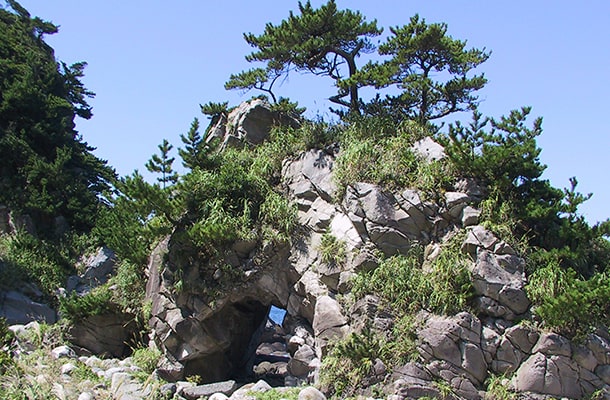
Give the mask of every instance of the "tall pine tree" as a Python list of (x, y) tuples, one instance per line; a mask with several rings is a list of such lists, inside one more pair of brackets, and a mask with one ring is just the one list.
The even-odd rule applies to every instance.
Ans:
[(71, 228), (81, 232), (89, 230), (95, 223), (97, 211), (101, 204), (101, 195), (108, 189), (110, 181), (114, 179), (114, 171), (92, 153), (93, 149), (81, 137), (75, 129), (74, 117), (90, 118), (92, 114), (86, 99), (94, 95), (80, 82), (86, 63), (82, 62), (70, 66), (56, 61), (53, 50), (44, 40), (44, 36), (56, 33), (58, 28), (49, 22), (33, 17), (17, 1), (9, 0), (7, 9), (0, 9), (0, 201), (17, 212), (31, 215), (40, 235), (53, 235), (54, 220), (59, 216), (65, 217)]
[(157, 178), (157, 181), (161, 183), (164, 190), (168, 184), (175, 184), (178, 180), (178, 175), (172, 168), (175, 157), (170, 157), (169, 153), (174, 147), (164, 138), (162, 144), (158, 145), (159, 154), (153, 154), (152, 156), (145, 165), (148, 171), (161, 174), (161, 177)]

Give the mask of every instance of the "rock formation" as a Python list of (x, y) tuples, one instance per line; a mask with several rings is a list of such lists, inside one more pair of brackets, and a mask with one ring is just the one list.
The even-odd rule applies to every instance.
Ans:
[[(185, 260), (179, 256), (184, 252), (171, 236), (161, 242), (151, 257), (147, 294), (153, 303), (153, 317), (150, 324), (155, 342), (166, 356), (168, 368), (159, 370), (170, 380), (197, 372), (208, 382), (255, 375), (259, 377), (266, 371), (286, 382), (315, 381), (320, 362), (326, 354), (328, 344), (356, 330), (366, 312), (345, 310), (336, 296), (350, 292), (350, 279), (359, 271), (377, 268), (376, 250), (388, 256), (407, 252), (413, 243), (435, 246), (450, 232), (462, 229), (468, 230), (461, 249), (473, 259), (470, 266), (476, 298), (476, 315), (465, 312), (449, 317), (419, 313), (420, 327), (417, 332), (419, 360), (385, 373), (385, 391), (396, 399), (439, 395), (435, 381), (445, 381), (456, 396), (468, 399), (482, 398), (485, 380), (491, 375), (512, 374), (510, 385), (514, 390), (534, 395), (580, 398), (607, 386), (609, 382), (610, 341), (607, 332), (589, 336), (585, 345), (575, 344), (560, 336), (537, 331), (517, 322), (529, 313), (530, 303), (525, 292), (524, 260), (506, 243), (478, 224), (479, 210), (475, 207), (483, 190), (472, 182), (457, 182), (453, 192), (446, 192), (443, 204), (424, 201), (421, 192), (411, 189), (391, 193), (369, 183), (353, 183), (339, 201), (332, 176), (336, 148), (311, 150), (283, 165), (282, 182), (288, 196), (297, 206), (301, 233), (290, 244), (262, 247), (256, 243), (236, 243), (225, 253), (225, 258), (239, 273), (229, 289), (211, 302), (197, 292), (175, 293), (173, 277), (178, 269), (188, 279), (202, 279), (199, 272), (207, 260)], [(253, 366), (252, 360), (260, 353), (261, 334), (267, 321), (268, 308), (272, 305), (286, 309), (284, 340), (277, 348), (287, 349), (290, 357), (278, 356), (277, 363), (266, 360)], [(348, 253), (345, 262), (333, 266), (323, 262), (320, 247), (323, 234), (330, 234), (344, 242)], [(258, 103), (236, 109), (225, 129), (244, 133), (251, 126), (244, 110), (257, 109)], [(414, 147), (421, 152), (422, 161), (443, 157), (442, 148), (429, 140)], [(265, 136), (258, 131), (251, 136), (233, 133), (229, 135), (255, 144)], [(383, 320), (373, 319), (376, 324), (384, 325)]]

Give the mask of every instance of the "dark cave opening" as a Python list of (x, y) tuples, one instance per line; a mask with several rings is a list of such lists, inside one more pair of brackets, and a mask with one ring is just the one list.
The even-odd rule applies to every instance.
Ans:
[(290, 356), (286, 348), (286, 335), (282, 327), (282, 323), (286, 313), (284, 309), (262, 302), (257, 299), (247, 298), (225, 306), (211, 318), (207, 319), (202, 327), (207, 337), (213, 338), (219, 346), (214, 350), (202, 357), (190, 360), (185, 365), (185, 376), (200, 375), (203, 384), (231, 379), (241, 383), (253, 382), (262, 379), (272, 386), (284, 386)]

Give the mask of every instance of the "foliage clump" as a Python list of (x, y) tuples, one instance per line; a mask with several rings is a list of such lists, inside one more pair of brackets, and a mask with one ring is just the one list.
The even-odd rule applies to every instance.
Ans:
[(93, 155), (93, 148), (83, 141), (75, 128), (74, 119), (78, 117), (88, 119), (93, 114), (86, 100), (94, 95), (84, 87), (81, 81), (86, 63), (80, 62), (69, 66), (56, 60), (52, 49), (44, 40), (44, 36), (56, 33), (58, 28), (49, 22), (33, 17), (15, 1), (9, 1), (9, 8), (0, 10), (0, 115), (0, 202), (19, 214), (30, 215), (39, 234), (48, 239), (55, 237), (56, 218), (62, 216), (73, 231), (85, 233), (95, 225), (98, 208), (103, 205), (101, 199), (108, 189), (110, 181), (114, 178), (114, 171), (103, 161)]

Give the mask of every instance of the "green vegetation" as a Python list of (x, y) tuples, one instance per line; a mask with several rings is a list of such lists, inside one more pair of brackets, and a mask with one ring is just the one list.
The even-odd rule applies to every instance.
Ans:
[(368, 273), (359, 274), (355, 279), (352, 293), (355, 298), (360, 298), (367, 294), (376, 294), (382, 298), (390, 310), (397, 310), (409, 314), (422, 310), (443, 314), (453, 314), (467, 309), (472, 293), (472, 285), (466, 263), (471, 262), (467, 257), (452, 249), (441, 251), (440, 255), (424, 269), (423, 264), (423, 249), (419, 246), (414, 246), (407, 255), (399, 255), (391, 257), (382, 261), (379, 267)]
[(142, 380), (146, 380), (154, 371), (157, 367), (158, 362), (162, 355), (161, 351), (155, 348), (145, 347), (147, 348), (139, 348), (134, 350), (131, 356), (134, 364), (141, 369)]
[(346, 262), (347, 252), (346, 242), (337, 238), (329, 231), (322, 235), (319, 251), (321, 255), (321, 261), (332, 267), (340, 267)]
[(488, 377), (485, 383), (486, 384), (487, 392), (486, 399), (501, 400), (516, 400), (520, 397), (515, 393), (510, 391), (506, 382), (502, 382), (507, 378), (504, 376), (497, 376), (493, 375)]
[(255, 391), (250, 391), (246, 394), (252, 397), (257, 400), (296, 400), (302, 388), (298, 387), (294, 387), (290, 388), (273, 388), (269, 390), (263, 392)]
[(0, 288), (11, 288), (16, 287), (25, 282), (35, 283), (41, 290), (47, 301), (53, 302), (54, 294), (57, 288), (64, 286), (68, 276), (73, 272), (78, 250), (84, 251), (84, 244), (78, 244), (78, 238), (67, 238), (60, 243), (39, 239), (25, 232), (10, 236), (0, 236)]
[(581, 338), (601, 326), (610, 326), (610, 280), (606, 273), (596, 273), (589, 279), (580, 278), (574, 270), (561, 268), (556, 261), (552, 261), (530, 274), (527, 292), (534, 305), (534, 313), (542, 321), (544, 326), (567, 336)]
[[(273, 83), (281, 76), (293, 70), (304, 71), (317, 75), (328, 76), (334, 80), (339, 88), (339, 93), (331, 98), (333, 102), (348, 107), (353, 111), (358, 112), (359, 108), (358, 84), (348, 84), (346, 88), (338, 86), (342, 80), (339, 68), (341, 64), (346, 63), (351, 77), (357, 70), (355, 59), (360, 55), (375, 50), (370, 38), (380, 35), (382, 29), (377, 28), (376, 21), (366, 22), (361, 13), (348, 10), (338, 10), (334, 0), (330, 0), (327, 4), (323, 5), (318, 9), (314, 9), (309, 1), (298, 4), (300, 16), (291, 12), (289, 17), (278, 25), (266, 24), (264, 33), (258, 36), (251, 33), (244, 35), (244, 39), (257, 50), (246, 56), (247, 61), (267, 63), (265, 68), (257, 68), (231, 76), (225, 87), (229, 89), (258, 89), (269, 93), (275, 98), (272, 92)], [(344, 99), (349, 96), (349, 100)]]
[(375, 362), (380, 361), (387, 366), (402, 365), (408, 361), (415, 359), (417, 355), (416, 345), (415, 322), (412, 316), (406, 314), (399, 318), (391, 332), (378, 332), (366, 326), (361, 333), (351, 333), (347, 338), (334, 342), (329, 353), (324, 358), (320, 373), (320, 384), (334, 397), (344, 398), (354, 396), (359, 388), (363, 387), (367, 378), (371, 376)]
[[(57, 61), (43, 37), (58, 30), (53, 24), (31, 16), (13, 0), (0, 15), (0, 204), (32, 219), (34, 229), (0, 237), (0, 288), (15, 288), (24, 282), (34, 282), (70, 323), (105, 312), (125, 312), (144, 322), (150, 315), (150, 303), (144, 303), (146, 261), (155, 244), (172, 233), (173, 257), (166, 272), (173, 277), (173, 292), (206, 295), (211, 305), (220, 293), (239, 284), (244, 272), (226, 261), (227, 248), (236, 241), (252, 242), (262, 248), (290, 243), (297, 229), (297, 208), (286, 197), (281, 179), (282, 163), (316, 147), (337, 154), (333, 175), (339, 187), (337, 203), (355, 182), (369, 182), (391, 191), (408, 187), (418, 189), (425, 199), (442, 207), (445, 191), (453, 190), (457, 179), (470, 178), (482, 186), (481, 223), (516, 249), (526, 259), (527, 291), (533, 305), (533, 320), (538, 326), (577, 338), (610, 323), (610, 220), (590, 227), (577, 208), (591, 196), (577, 192), (577, 179), (570, 179), (570, 188), (557, 189), (542, 177), (545, 170), (536, 140), (542, 132), (542, 119), (527, 122), (531, 109), (524, 107), (497, 118), (483, 116), (477, 109), (477, 91), (487, 83), (483, 74), (471, 75), (491, 55), (483, 49), (466, 49), (466, 42), (450, 37), (445, 23), (428, 24), (416, 14), (406, 26), (391, 28), (391, 36), (376, 49), (371, 39), (382, 32), (375, 20), (368, 22), (359, 12), (339, 9), (331, 0), (315, 10), (308, 1), (278, 25), (267, 24), (262, 35), (243, 35), (254, 51), (245, 58), (265, 65), (230, 76), (226, 89), (259, 90), (272, 97), (272, 110), (300, 121), (300, 126), (281, 126), (279, 116), (268, 140), (260, 146), (222, 149), (201, 130), (199, 119), (195, 117), (188, 132), (180, 136), (183, 148), (176, 148), (165, 139), (145, 167), (159, 177), (151, 184), (138, 171), (118, 179), (104, 161), (97, 159), (73, 127), (75, 117), (92, 117), (86, 99), (93, 95), (81, 84), (85, 62), (69, 66)], [(423, 245), (414, 243), (409, 253), (382, 259), (378, 268), (357, 274), (347, 301), (355, 301), (370, 293), (380, 296), (382, 308), (394, 317), (394, 328), (386, 333), (367, 328), (333, 344), (323, 362), (322, 380), (335, 396), (355, 396), (378, 359), (390, 368), (416, 357), (415, 315), (421, 311), (450, 315), (468, 309), (473, 289), (467, 266), (473, 261), (460, 251), (461, 234), (442, 244), (434, 259), (425, 259)], [(299, 104), (274, 94), (273, 83), (293, 70), (331, 77), (338, 91), (331, 99), (349, 111), (335, 110), (342, 120), (333, 123), (305, 120)], [(72, 295), (57, 301), (55, 293), (75, 271), (75, 258), (101, 243), (115, 250), (120, 261), (115, 277), (85, 296)], [(0, 320), (0, 398), (52, 397), (52, 382), (19, 381), (20, 374), (32, 372), (35, 354), (15, 362), (9, 351), (12, 338)], [(346, 242), (326, 232), (320, 243), (321, 262), (338, 266), (346, 261)], [(431, 136), (445, 147), (446, 158), (428, 163), (414, 154), (413, 143)], [(200, 108), (213, 125), (229, 116), (229, 104), (209, 102)], [(160, 354), (138, 347), (133, 358), (146, 374), (151, 372)], [(447, 127), (432, 124), (437, 120), (468, 109), (474, 114), (470, 123), (449, 122)], [(495, 398), (507, 399), (514, 397), (502, 387), (500, 377), (491, 377), (486, 386)], [(202, 259), (197, 282), (183, 278), (182, 266)], [(386, 90), (390, 94), (367, 101), (359, 96), (365, 86)], [(42, 328), (31, 341), (47, 348), (53, 335)], [(357, 69), (356, 58), (377, 50), (380, 57)], [(259, 397), (268, 400), (297, 394), (271, 391)], [(185, 170), (180, 176), (174, 171), (175, 149)], [(451, 389), (439, 382), (438, 387), (449, 398)], [(86, 380), (89, 373), (84, 367), (79, 373)]]
[(30, 216), (38, 233), (47, 238), (55, 237), (56, 218), (62, 215), (70, 228), (78, 232), (87, 232), (96, 222), (97, 209), (102, 205), (100, 198), (109, 187), (109, 182), (114, 176), (113, 170), (92, 154), (92, 148), (83, 141), (74, 127), (75, 117), (90, 118), (92, 114), (86, 100), (94, 94), (84, 88), (81, 81), (86, 63), (82, 62), (68, 66), (55, 60), (52, 48), (44, 42), (44, 36), (56, 33), (58, 28), (49, 22), (33, 17), (15, 1), (10, 1), (9, 5), (12, 10), (0, 9), (0, 135), (0, 202), (19, 214), (26, 214)]

